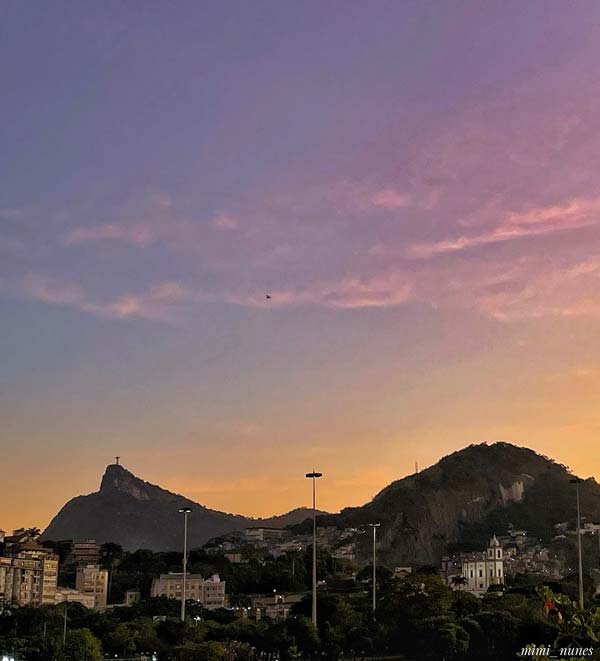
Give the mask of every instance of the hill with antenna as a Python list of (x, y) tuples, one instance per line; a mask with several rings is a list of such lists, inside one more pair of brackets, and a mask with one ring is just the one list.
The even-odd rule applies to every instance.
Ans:
[[(342, 528), (359, 528), (374, 522), (381, 523), (378, 537), (380, 558), (390, 566), (397, 564), (436, 564), (453, 544), (483, 548), (494, 532), (505, 532), (510, 525), (525, 529), (532, 535), (549, 542), (555, 534), (554, 524), (567, 521), (575, 525), (576, 503), (571, 471), (566, 467), (525, 447), (499, 442), (472, 445), (443, 458), (433, 466), (394, 482), (387, 486), (365, 505), (343, 509), (340, 513), (318, 517), (318, 525)], [(590, 520), (600, 520), (600, 485), (591, 477), (580, 485), (582, 513)], [(367, 558), (371, 552), (366, 534), (359, 550)], [(308, 529), (308, 521), (300, 527)]]

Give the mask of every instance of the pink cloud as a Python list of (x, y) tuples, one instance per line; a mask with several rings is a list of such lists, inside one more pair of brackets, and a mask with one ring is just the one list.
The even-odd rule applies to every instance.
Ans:
[(189, 247), (206, 237), (205, 229), (211, 226), (217, 230), (224, 232), (233, 231), (239, 228), (238, 220), (230, 216), (222, 214), (208, 222), (199, 220), (185, 218), (163, 217), (139, 221), (112, 222), (89, 227), (78, 227), (68, 230), (64, 236), (64, 245), (71, 246), (81, 244), (108, 241), (118, 242), (138, 248), (143, 248), (153, 244), (160, 243), (172, 246)]
[(207, 300), (203, 295), (196, 294), (177, 282), (165, 282), (152, 288), (147, 292), (135, 294), (131, 293), (122, 294), (111, 300), (97, 300), (87, 295), (84, 289), (78, 284), (51, 277), (30, 273), (20, 281), (9, 283), (3, 283), (3, 289), (17, 296), (49, 304), (71, 307), (99, 316), (121, 319), (135, 318), (153, 320), (176, 324), (183, 320), (183, 303)]
[[(553, 80), (487, 96), (416, 131), (408, 127), (403, 138), (395, 127), (384, 132), (373, 148), (353, 155), (351, 168), (342, 163), (333, 176), (310, 173), (282, 189), (244, 194), (243, 204), (223, 199), (222, 208), (234, 211), (213, 216), (197, 208), (191, 217), (181, 215), (168, 194), (157, 194), (135, 208), (114, 209), (113, 222), (61, 231), (66, 245), (109, 241), (169, 251), (157, 263), (156, 272), (140, 275), (161, 282), (163, 262), (186, 274), (186, 285), (170, 282), (131, 293), (126, 282), (117, 293), (97, 295), (91, 299), (71, 292), (72, 304), (93, 313), (118, 318), (144, 318), (179, 322), (189, 307), (209, 302), (249, 306), (317, 306), (335, 309), (391, 308), (413, 300), (433, 306), (472, 311), (503, 322), (552, 315), (599, 315), (598, 266), (586, 257), (600, 244), (600, 235), (595, 229), (600, 211), (600, 199), (590, 192), (598, 189), (600, 142), (596, 128), (600, 108), (597, 82), (574, 84), (557, 99)], [(122, 259), (118, 251), (106, 251), (105, 259)], [(137, 255), (128, 255), (128, 273)], [(496, 244), (496, 250), (476, 250)]]
[(238, 221), (234, 218), (228, 215), (222, 214), (216, 216), (213, 221), (214, 226), (219, 230), (230, 231), (238, 229), (239, 225)]
[(25, 297), (46, 303), (60, 305), (77, 305), (83, 300), (84, 296), (83, 290), (79, 285), (63, 281), (55, 278), (37, 275), (30, 273), (25, 276), (17, 289)]
[(469, 236), (460, 236), (454, 239), (440, 241), (428, 243), (416, 243), (409, 246), (407, 252), (410, 256), (424, 258), (451, 252), (456, 252), (479, 246), (539, 235), (549, 234), (561, 231), (577, 229), (597, 223), (600, 212), (600, 198), (578, 198), (569, 201), (562, 205), (554, 205), (543, 207), (534, 207), (521, 212), (507, 214), (499, 225), (491, 230), (480, 234)]
[(151, 288), (148, 292), (139, 294), (125, 294), (118, 296), (115, 300), (103, 303), (88, 303), (80, 307), (85, 310), (94, 314), (122, 319), (135, 318), (160, 321), (177, 324), (183, 320), (183, 310), (180, 304), (194, 300), (196, 295), (178, 282), (166, 282)]
[(371, 201), (374, 206), (388, 210), (392, 210), (410, 207), (413, 203), (413, 199), (412, 195), (398, 191), (392, 188), (383, 188), (372, 195)]
[(264, 293), (256, 293), (245, 296), (230, 295), (225, 298), (230, 302), (242, 305), (262, 307), (275, 306), (292, 306), (313, 305), (337, 309), (357, 309), (373, 307), (394, 307), (405, 303), (411, 299), (413, 294), (413, 286), (406, 276), (398, 274), (373, 279), (347, 278), (337, 282), (323, 283), (302, 289), (275, 290), (270, 292), (271, 299), (267, 300)]
[[(452, 289), (447, 284), (436, 293), (433, 287), (425, 287), (418, 293), (423, 299), (449, 306), (471, 308), (498, 321), (509, 322), (527, 319), (538, 319), (552, 317), (575, 317), (600, 318), (600, 302), (596, 294), (600, 285), (600, 259), (585, 260), (579, 263), (574, 253), (569, 263), (559, 267), (553, 263), (552, 256), (544, 255), (520, 260), (515, 264), (504, 266), (483, 260), (477, 261), (457, 270), (452, 276), (447, 272), (448, 284), (453, 277)], [(444, 267), (438, 277), (438, 281), (443, 281), (443, 275), (450, 267)]]
[(119, 241), (133, 246), (144, 247), (157, 240), (159, 233), (155, 225), (143, 223), (122, 224), (108, 223), (93, 227), (80, 227), (69, 230), (65, 236), (65, 245), (72, 245), (100, 241)]
[(81, 306), (81, 309), (99, 316), (103, 316), (121, 319), (126, 319), (130, 318), (151, 320), (172, 323), (176, 323), (180, 321), (180, 315), (174, 313), (174, 311), (164, 307), (145, 297), (129, 294), (118, 297), (115, 301), (107, 303), (90, 303)]

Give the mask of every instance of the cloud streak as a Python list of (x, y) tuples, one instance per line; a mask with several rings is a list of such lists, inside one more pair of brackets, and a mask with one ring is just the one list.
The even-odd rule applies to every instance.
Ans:
[(491, 230), (480, 234), (469, 236), (460, 236), (454, 239), (444, 240), (428, 243), (416, 243), (408, 247), (407, 251), (410, 256), (421, 258), (427, 258), (442, 254), (461, 251), (492, 244), (524, 238), (549, 234), (586, 227), (597, 223), (600, 217), (600, 198), (577, 198), (560, 205), (554, 205), (530, 208), (524, 211), (507, 214), (499, 225)]
[(92, 242), (107, 241), (115, 241), (122, 242), (131, 246), (142, 247), (146, 246), (158, 240), (161, 233), (156, 226), (145, 223), (120, 224), (111, 223), (107, 223), (92, 227), (79, 227), (69, 230), (64, 237), (64, 242), (68, 246)]
[(47, 304), (68, 307), (98, 316), (119, 319), (144, 319), (176, 324), (183, 320), (183, 311), (179, 306), (184, 301), (198, 300), (199, 297), (186, 290), (182, 285), (174, 282), (166, 282), (151, 288), (147, 292), (139, 294), (126, 293), (107, 300), (98, 300), (88, 295), (81, 285), (45, 275), (28, 273), (21, 280), (1, 283), (4, 290), (14, 297), (31, 300)]
[[(196, 201), (162, 191), (97, 209), (92, 204), (80, 207), (91, 214), (89, 220), (66, 226), (72, 218), (82, 218), (82, 213), (66, 213), (57, 235), (49, 230), (30, 251), (30, 273), (53, 271), (37, 265), (35, 255), (47, 256), (39, 247), (55, 246), (58, 278), (34, 279), (22, 284), (21, 296), (117, 319), (147, 319), (180, 324), (195, 306), (217, 303), (250, 307), (319, 307), (335, 310), (392, 309), (414, 301), (437, 308), (469, 310), (503, 322), (554, 315), (573, 316), (596, 315), (600, 302), (595, 285), (597, 277), (589, 258), (600, 246), (600, 197), (593, 194), (600, 183), (600, 140), (597, 136), (599, 85), (592, 80), (587, 86), (570, 86), (560, 99), (555, 99), (553, 82), (540, 80), (527, 87), (473, 102), (427, 126), (389, 127), (333, 174), (307, 173), (274, 188), (222, 200), (207, 209)], [(36, 232), (12, 222), (10, 241), (35, 242)], [(82, 258), (86, 265), (86, 292), (78, 284)]]

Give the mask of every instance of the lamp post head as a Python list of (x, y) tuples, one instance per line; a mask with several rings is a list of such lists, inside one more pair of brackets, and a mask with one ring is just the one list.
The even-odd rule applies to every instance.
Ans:
[(323, 474), (319, 472), (314, 472), (308, 473), (304, 476), (307, 478), (318, 478), (322, 477)]
[(584, 482), (584, 480), (578, 477), (574, 477), (570, 479), (570, 483), (574, 484), (578, 484)]
[(181, 513), (187, 514), (191, 513), (192, 510), (190, 508), (186, 507), (182, 508), (181, 508), (178, 510), (180, 514)]
[(369, 527), (376, 528), (381, 526), (381, 524), (379, 523), (368, 523)]

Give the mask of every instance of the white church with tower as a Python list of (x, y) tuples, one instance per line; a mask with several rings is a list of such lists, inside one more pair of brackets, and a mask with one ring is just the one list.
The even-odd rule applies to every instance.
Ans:
[(466, 590), (475, 594), (481, 594), (486, 592), (491, 585), (504, 584), (503, 548), (495, 535), (490, 540), (487, 550), (479, 554), (473, 554), (463, 560), (462, 574), (467, 580), (465, 587)]
[(483, 595), (491, 585), (503, 585), (505, 580), (503, 550), (500, 542), (495, 535), (491, 539), (486, 550), (473, 553), (464, 553), (442, 560), (442, 574), (448, 583), (457, 588), (479, 596)]

